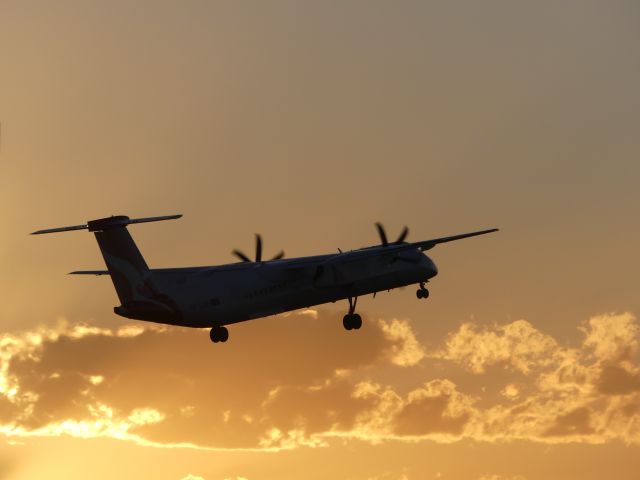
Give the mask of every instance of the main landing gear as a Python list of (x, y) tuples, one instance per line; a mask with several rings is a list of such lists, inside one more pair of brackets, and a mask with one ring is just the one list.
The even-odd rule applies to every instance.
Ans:
[(416, 291), (416, 295), (418, 299), (425, 299), (429, 297), (429, 292), (424, 285), (424, 281), (420, 283), (420, 288)]
[(210, 338), (213, 343), (223, 342), (222, 343), (227, 341), (229, 337), (229, 333), (227, 328), (223, 326), (218, 327), (213, 327), (210, 332)]
[(355, 313), (355, 309), (357, 302), (357, 297), (348, 297), (349, 305), (349, 313), (344, 316), (343, 321), (343, 325), (346, 330), (350, 330), (354, 329), (356, 330), (361, 328), (362, 324), (362, 320), (359, 314)]

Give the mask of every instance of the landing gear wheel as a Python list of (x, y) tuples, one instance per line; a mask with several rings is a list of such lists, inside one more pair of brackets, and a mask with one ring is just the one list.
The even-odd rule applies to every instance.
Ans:
[(422, 288), (417, 290), (416, 295), (418, 299), (425, 299), (429, 297), (429, 291), (426, 289), (425, 289)]
[(362, 324), (362, 320), (360, 314), (348, 314), (343, 317), (343, 325), (346, 330), (356, 330), (361, 328)]
[(229, 337), (229, 333), (227, 327), (213, 327), (210, 331), (210, 338), (213, 343), (223, 342), (223, 343), (227, 341)]
[(360, 315), (358, 314), (353, 314), (352, 319), (352, 328), (357, 330), (361, 328), (362, 324), (362, 320)]
[(220, 327), (220, 341), (224, 343), (225, 342), (227, 341), (229, 337), (229, 333), (227, 328), (225, 327)]

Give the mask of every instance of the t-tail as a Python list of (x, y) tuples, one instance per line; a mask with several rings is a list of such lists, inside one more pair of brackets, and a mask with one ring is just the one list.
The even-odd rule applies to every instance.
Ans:
[(113, 308), (115, 313), (123, 317), (167, 323), (179, 322), (181, 315), (177, 303), (158, 288), (152, 273), (126, 227), (132, 224), (177, 219), (183, 215), (163, 216), (132, 219), (126, 216), (115, 216), (93, 220), (81, 225), (40, 230), (32, 233), (32, 235), (80, 230), (87, 230), (94, 233), (106, 265), (108, 271), (75, 271), (70, 274), (92, 274), (97, 275), (106, 274), (110, 275), (122, 306)]

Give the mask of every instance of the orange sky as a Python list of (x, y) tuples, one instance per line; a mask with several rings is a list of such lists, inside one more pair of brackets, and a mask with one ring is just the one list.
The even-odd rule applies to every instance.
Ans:
[[(0, 292), (0, 479), (80, 478), (243, 479), (327, 478), (397, 480), (428, 478), (486, 480), (636, 478), (640, 439), (639, 218), (640, 8), (633, 2), (572, 1), (545, 5), (506, 2), (269, 2), (0, 2)], [(139, 216), (184, 213), (181, 221), (132, 228), (132, 233), (152, 267), (229, 263), (232, 248), (251, 250), (254, 231), (263, 233), (267, 255), (283, 249), (291, 256), (330, 252), (377, 243), (373, 222), (383, 221), (393, 237), (406, 223), (414, 240), (497, 226), (501, 233), (437, 247), (431, 253), (440, 270), (427, 301), (416, 301), (413, 287), (360, 300), (364, 329), (347, 334), (340, 325), (347, 303), (231, 326), (231, 342), (213, 347), (204, 331), (159, 327), (116, 317), (111, 310), (118, 302), (108, 279), (65, 277), (70, 270), (103, 268), (93, 237), (80, 233), (39, 238), (26, 235), (36, 229), (71, 224), (112, 214)]]

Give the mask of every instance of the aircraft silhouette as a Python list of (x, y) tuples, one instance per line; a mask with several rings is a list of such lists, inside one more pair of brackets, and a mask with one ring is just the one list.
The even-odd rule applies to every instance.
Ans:
[(122, 215), (93, 220), (81, 225), (41, 230), (31, 234), (42, 234), (86, 229), (94, 233), (108, 270), (73, 271), (69, 274), (110, 275), (121, 304), (113, 309), (116, 314), (128, 318), (188, 327), (210, 328), (210, 338), (215, 343), (228, 341), (229, 334), (226, 325), (344, 299), (349, 301), (349, 309), (343, 320), (344, 329), (360, 329), (363, 320), (356, 312), (357, 297), (418, 283), (417, 297), (422, 300), (430, 295), (424, 284), (438, 274), (437, 265), (424, 253), (438, 244), (499, 231), (495, 228), (411, 243), (405, 242), (409, 229), (405, 227), (395, 241), (389, 241), (383, 225), (376, 223), (380, 244), (351, 251), (287, 259), (282, 251), (267, 261), (262, 256), (262, 237), (256, 233), (255, 258), (251, 258), (239, 250), (232, 250), (241, 262), (216, 266), (150, 269), (128, 231), (127, 225), (181, 218), (176, 215), (132, 219)]

